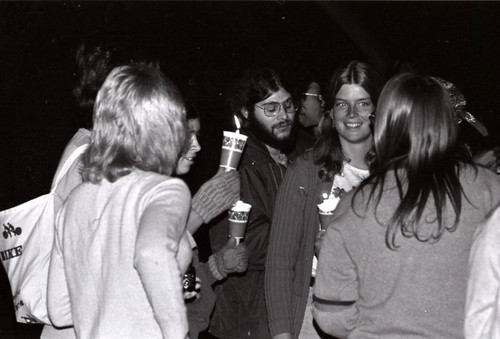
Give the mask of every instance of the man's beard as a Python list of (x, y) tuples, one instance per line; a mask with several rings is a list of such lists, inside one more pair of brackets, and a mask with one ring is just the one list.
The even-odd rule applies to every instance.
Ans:
[[(270, 130), (260, 121), (256, 118), (254, 114), (249, 114), (249, 129), (254, 133), (257, 138), (265, 144), (273, 148), (281, 150), (284, 153), (286, 153), (292, 149), (294, 143), (296, 131), (296, 123), (292, 120), (288, 119), (282, 122), (273, 125)], [(292, 128), (288, 136), (284, 138), (278, 138), (273, 132), (276, 128), (285, 126), (288, 125), (292, 125)]]

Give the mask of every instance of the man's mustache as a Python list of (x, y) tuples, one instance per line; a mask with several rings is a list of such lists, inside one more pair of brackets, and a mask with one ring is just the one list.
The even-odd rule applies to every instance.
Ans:
[(291, 126), (293, 125), (293, 121), (291, 120), (285, 120), (285, 121), (278, 123), (273, 126), (273, 129), (282, 128), (286, 127)]

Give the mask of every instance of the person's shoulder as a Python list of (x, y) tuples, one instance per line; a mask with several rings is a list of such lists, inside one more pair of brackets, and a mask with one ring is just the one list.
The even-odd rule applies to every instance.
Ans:
[(63, 153), (70, 153), (80, 146), (87, 144), (89, 144), (91, 139), (91, 131), (83, 128), (80, 128), (73, 136), (66, 146), (65, 148), (65, 152)]
[(138, 170), (134, 170), (131, 174), (131, 178), (138, 183), (141, 183), (146, 186), (153, 186), (160, 185), (166, 187), (178, 187), (182, 189), (188, 189), (187, 184), (183, 180), (179, 178), (166, 175), (155, 172)]
[(482, 166), (478, 166), (477, 169), (478, 169), (478, 173), (485, 178), (485, 180), (491, 181), (500, 184), (500, 175), (497, 174), (492, 170), (488, 168)]
[(91, 137), (91, 131), (87, 129), (81, 128), (80, 128), (73, 137), (72, 140), (73, 144), (77, 147), (90, 143)]
[[(126, 186), (130, 188), (136, 195), (141, 196), (145, 199), (161, 199), (174, 196), (181, 201), (190, 201), (191, 195), (187, 184), (181, 179), (153, 172), (135, 170), (131, 173), (122, 179), (125, 179), (121, 185)], [(130, 190), (125, 187), (124, 186), (123, 190), (127, 191)]]
[(243, 169), (247, 167), (257, 167), (268, 163), (273, 161), (267, 149), (264, 144), (256, 139), (253, 134), (249, 134), (248, 140), (240, 160), (239, 169)]
[[(299, 128), (297, 132), (296, 139), (297, 144), (306, 148), (309, 148), (313, 146), (316, 140), (316, 137), (315, 137), (313, 132), (308, 132), (310, 131)], [(309, 130), (313, 131), (313, 129)]]
[[(314, 164), (314, 158), (312, 149), (308, 149), (300, 155), (290, 164), (289, 169), (291, 171), (303, 172), (308, 173), (308, 172), (316, 169), (319, 169), (319, 165)], [(317, 174), (317, 170), (315, 172), (315, 174)]]
[(500, 204), (491, 210), (491, 211), (486, 217), (484, 221), (478, 226), (474, 234), (474, 246), (477, 248), (489, 249), (490, 253), (498, 253), (498, 244), (500, 240), (500, 227), (497, 226), (500, 224)]
[(493, 208), (486, 218), (485, 223), (490, 226), (488, 227), (495, 228), (499, 235), (500, 233), (500, 227), (497, 226), (500, 224), (500, 203), (495, 207)]
[(101, 188), (99, 184), (94, 184), (90, 182), (83, 182), (72, 189), (68, 194), (65, 200), (64, 205), (70, 205), (75, 203), (79, 203), (84, 200), (94, 199), (100, 189)]
[(306, 152), (310, 150), (314, 146), (315, 138), (309, 134), (299, 129), (296, 134), (292, 149), (287, 154), (290, 160), (294, 161)]
[(464, 185), (470, 185), (475, 186), (482, 185), (489, 186), (493, 188), (498, 187), (500, 190), (500, 176), (491, 170), (487, 168), (480, 166), (475, 166), (462, 164), (460, 168), (460, 174), (461, 180)]
[(85, 145), (90, 143), (91, 136), (91, 132), (88, 130), (82, 128), (77, 131), (66, 145), (63, 152), (59, 162), (58, 171), (62, 165), (71, 155), (78, 147)]

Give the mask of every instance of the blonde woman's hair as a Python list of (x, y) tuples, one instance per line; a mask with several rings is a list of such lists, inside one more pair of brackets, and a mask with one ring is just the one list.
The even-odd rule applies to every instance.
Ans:
[(83, 180), (98, 184), (104, 177), (112, 183), (121, 177), (129, 174), (134, 168), (166, 175), (170, 175), (176, 167), (179, 154), (184, 147), (186, 130), (186, 115), (183, 99), (175, 84), (165, 77), (157, 68), (145, 65), (134, 65), (117, 67), (111, 71), (98, 93), (94, 109), (94, 127), (92, 133), (90, 146), (83, 157)]

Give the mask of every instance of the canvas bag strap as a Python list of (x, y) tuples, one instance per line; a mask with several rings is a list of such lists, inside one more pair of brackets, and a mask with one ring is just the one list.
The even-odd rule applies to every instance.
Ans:
[(54, 192), (57, 187), (60, 181), (68, 171), (73, 164), (76, 159), (87, 149), (88, 145), (89, 144), (84, 144), (75, 149), (71, 155), (68, 158), (61, 169), (61, 170), (58, 174), (55, 184), (51, 191)]

